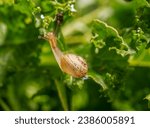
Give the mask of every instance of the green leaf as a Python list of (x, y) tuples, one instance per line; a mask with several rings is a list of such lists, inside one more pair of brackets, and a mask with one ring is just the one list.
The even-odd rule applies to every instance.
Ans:
[(148, 99), (146, 100), (150, 101), (150, 94), (149, 94), (143, 99)]
[(98, 84), (104, 89), (102, 90), (106, 90), (108, 88), (104, 81), (103, 77), (100, 75), (94, 72), (89, 72), (88, 75), (89, 78), (91, 78)]
[(133, 66), (148, 67), (150, 68), (150, 48), (148, 49), (142, 49), (142, 52), (140, 53), (130, 57), (128, 62), (129, 62), (130, 65)]
[(148, 100), (148, 108), (150, 108), (150, 94), (148, 94), (144, 99)]
[(107, 25), (105, 22), (98, 20), (94, 20), (93, 23), (93, 32), (92, 30), (93, 34), (92, 41), (96, 47), (99, 43), (106, 42), (104, 43), (107, 45), (103, 45), (103, 47), (102, 48), (106, 46), (108, 46), (108, 50), (115, 50), (117, 54), (122, 55), (120, 56), (125, 56), (133, 53), (133, 50), (132, 52), (126, 43), (125, 43), (123, 39), (119, 34), (117, 30), (111, 26)]
[(5, 4), (10, 4), (8, 5), (14, 4), (14, 1), (16, 0), (0, 0), (0, 5)]
[(14, 4), (14, 9), (21, 12), (22, 13), (28, 15), (26, 16), (31, 16), (31, 7), (29, 5), (30, 3), (26, 0), (22, 0), (16, 4)]
[(150, 4), (145, 0), (133, 0), (133, 4), (135, 8), (139, 8), (144, 6), (149, 7), (150, 7)]

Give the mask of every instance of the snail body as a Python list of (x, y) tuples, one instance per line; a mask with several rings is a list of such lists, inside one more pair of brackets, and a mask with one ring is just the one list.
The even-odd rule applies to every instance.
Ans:
[(52, 32), (47, 33), (44, 37), (44, 38), (48, 40), (52, 49), (52, 51), (55, 57), (58, 64), (62, 71), (74, 77), (78, 78), (83, 77), (87, 74), (88, 68), (86, 61), (81, 57), (77, 55), (73, 54), (66, 54), (61, 51), (57, 46), (57, 41), (54, 33)]

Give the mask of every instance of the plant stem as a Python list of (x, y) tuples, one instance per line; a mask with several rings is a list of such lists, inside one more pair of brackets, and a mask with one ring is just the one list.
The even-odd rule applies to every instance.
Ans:
[(10, 111), (10, 109), (8, 105), (0, 98), (0, 104), (2, 108), (6, 111)]
[(58, 93), (62, 106), (65, 111), (69, 110), (68, 109), (67, 99), (65, 91), (65, 86), (62, 85), (64, 84), (60, 84), (57, 80), (55, 80), (55, 84), (58, 91)]

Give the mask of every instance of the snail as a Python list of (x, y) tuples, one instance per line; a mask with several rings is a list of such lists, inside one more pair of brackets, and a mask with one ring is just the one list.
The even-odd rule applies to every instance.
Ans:
[(44, 39), (48, 40), (50, 45), (55, 58), (61, 70), (66, 73), (74, 77), (79, 78), (86, 76), (88, 69), (87, 63), (86, 62), (83, 58), (79, 56), (74, 54), (64, 53), (58, 48), (57, 43), (57, 39), (54, 33), (55, 32), (48, 32), (44, 37)]

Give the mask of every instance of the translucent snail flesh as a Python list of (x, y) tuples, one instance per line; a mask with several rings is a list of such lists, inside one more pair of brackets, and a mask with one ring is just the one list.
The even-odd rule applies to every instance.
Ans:
[(83, 77), (87, 74), (88, 68), (86, 61), (81, 57), (77, 55), (73, 54), (66, 54), (61, 51), (57, 46), (57, 41), (54, 33), (52, 32), (47, 33), (44, 37), (44, 38), (48, 40), (52, 49), (54, 55), (58, 64), (62, 71), (74, 77), (78, 78)]

